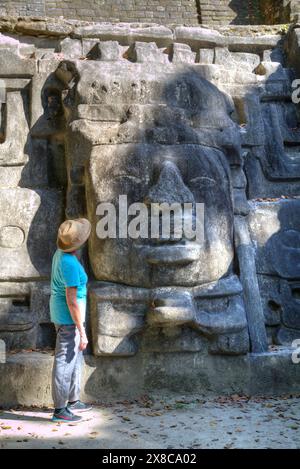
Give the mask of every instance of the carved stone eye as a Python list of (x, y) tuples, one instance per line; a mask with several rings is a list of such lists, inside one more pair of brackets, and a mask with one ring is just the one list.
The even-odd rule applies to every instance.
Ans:
[(189, 184), (197, 186), (200, 186), (205, 184), (206, 188), (209, 184), (209, 186), (214, 186), (216, 183), (217, 182), (213, 179), (208, 177), (204, 177), (199, 176), (192, 178), (189, 182)]

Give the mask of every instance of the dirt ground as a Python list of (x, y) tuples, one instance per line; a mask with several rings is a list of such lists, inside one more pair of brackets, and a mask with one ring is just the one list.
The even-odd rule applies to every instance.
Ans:
[(262, 398), (250, 398), (236, 395), (207, 400), (200, 396), (175, 396), (166, 398), (153, 395), (145, 395), (133, 401), (118, 401), (94, 406), (92, 410), (83, 414), (85, 420), (77, 424), (51, 422), (53, 408), (21, 408), (0, 410), (0, 448), (71, 448), (125, 449), (129, 448), (162, 449), (246, 448), (300, 448), (300, 397)]

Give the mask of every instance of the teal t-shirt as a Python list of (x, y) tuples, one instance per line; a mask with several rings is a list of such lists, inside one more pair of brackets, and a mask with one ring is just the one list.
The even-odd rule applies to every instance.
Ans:
[(82, 265), (75, 255), (69, 253), (65, 253), (58, 249), (54, 254), (52, 262), (51, 282), (50, 313), (51, 321), (57, 324), (62, 324), (66, 325), (74, 323), (67, 304), (66, 297), (66, 287), (77, 287), (77, 300), (81, 313), (82, 322), (85, 322), (87, 287), (86, 286), (88, 278)]

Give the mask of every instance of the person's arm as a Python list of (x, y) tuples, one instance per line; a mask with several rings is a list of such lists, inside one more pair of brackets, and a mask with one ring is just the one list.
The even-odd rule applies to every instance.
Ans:
[(66, 287), (66, 299), (69, 310), (73, 320), (77, 327), (79, 331), (80, 337), (80, 344), (79, 348), (82, 350), (86, 349), (88, 342), (84, 326), (82, 322), (80, 310), (77, 300), (77, 287)]

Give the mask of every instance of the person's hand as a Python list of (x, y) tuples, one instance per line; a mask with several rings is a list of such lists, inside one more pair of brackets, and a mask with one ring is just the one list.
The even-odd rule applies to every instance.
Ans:
[(82, 331), (80, 334), (80, 339), (79, 350), (82, 351), (86, 349), (88, 342), (88, 341), (85, 331)]

